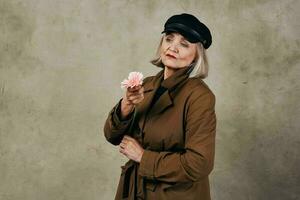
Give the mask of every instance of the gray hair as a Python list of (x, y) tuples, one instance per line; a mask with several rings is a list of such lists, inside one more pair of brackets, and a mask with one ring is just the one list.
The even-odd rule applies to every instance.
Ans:
[[(197, 45), (197, 51), (195, 60), (191, 63), (194, 67), (192, 71), (190, 72), (189, 77), (190, 78), (195, 77), (203, 79), (207, 77), (208, 75), (208, 70), (209, 68), (208, 61), (206, 53), (206, 48), (205, 50), (201, 42), (198, 42)], [(160, 51), (165, 34), (164, 33), (160, 40), (156, 53), (155, 58), (150, 61), (152, 64), (158, 66), (156, 67), (164, 68), (160, 54)]]

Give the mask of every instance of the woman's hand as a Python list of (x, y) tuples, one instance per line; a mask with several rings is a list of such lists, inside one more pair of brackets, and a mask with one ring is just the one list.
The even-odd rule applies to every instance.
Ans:
[(135, 105), (141, 102), (144, 98), (144, 87), (140, 85), (132, 88), (128, 88), (121, 102), (121, 118), (124, 119), (133, 111)]
[(119, 152), (120, 152), (128, 158), (139, 163), (141, 160), (142, 156), (144, 152), (144, 150), (138, 142), (133, 138), (125, 134), (119, 146), (120, 147)]

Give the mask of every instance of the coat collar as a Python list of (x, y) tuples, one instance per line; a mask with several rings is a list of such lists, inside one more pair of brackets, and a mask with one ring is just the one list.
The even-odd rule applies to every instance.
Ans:
[[(185, 67), (178, 70), (173, 74), (169, 77), (167, 79), (163, 80), (164, 74), (164, 69), (157, 73), (154, 77), (155, 78), (151, 79), (149, 83), (144, 85), (144, 91), (145, 95), (146, 105), (144, 105), (147, 110), (149, 110), (149, 115), (155, 115), (160, 113), (169, 107), (173, 105), (173, 101), (175, 94), (175, 90), (179, 84), (185, 82), (187, 79), (193, 67), (187, 66), (189, 67)], [(155, 93), (160, 86), (167, 88), (167, 91), (164, 92), (157, 101), (151, 108), (149, 108), (150, 104), (152, 101)]]
[(188, 78), (190, 71), (191, 73), (192, 67), (186, 67), (178, 70), (172, 75), (166, 79), (161, 82), (161, 86), (162, 86), (166, 88), (170, 91), (171, 91), (180, 83), (184, 81)]
[(185, 67), (178, 70), (176, 72), (166, 79), (162, 79), (164, 78), (164, 69), (163, 69), (157, 73), (151, 81), (147, 84), (145, 84), (144, 88), (144, 92), (146, 92), (158, 89), (160, 85), (163, 87), (167, 88), (170, 92), (171, 91), (180, 83), (188, 78), (189, 74), (193, 68), (194, 67), (187, 66), (189, 67)]

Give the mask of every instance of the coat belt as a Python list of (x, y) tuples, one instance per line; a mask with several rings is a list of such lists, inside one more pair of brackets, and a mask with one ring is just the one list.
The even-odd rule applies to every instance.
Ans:
[[(129, 160), (125, 165), (123, 168), (124, 174), (124, 179), (123, 188), (122, 199), (131, 200), (137, 200), (137, 196), (142, 197), (140, 198), (145, 199), (145, 179), (139, 176), (138, 175), (138, 163), (132, 160)], [(138, 185), (140, 184), (141, 187), (138, 192)]]

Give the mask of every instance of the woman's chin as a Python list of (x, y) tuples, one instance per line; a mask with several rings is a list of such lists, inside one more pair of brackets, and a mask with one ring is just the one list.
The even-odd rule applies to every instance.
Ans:
[(174, 69), (174, 70), (182, 68), (182, 67), (179, 66), (174, 64), (173, 65), (171, 64), (167, 65), (169, 64), (165, 64), (165, 66), (166, 66), (170, 69)]
[(167, 66), (169, 68), (176, 68), (174, 69), (179, 68), (176, 63), (172, 62), (163, 62), (164, 66)]

